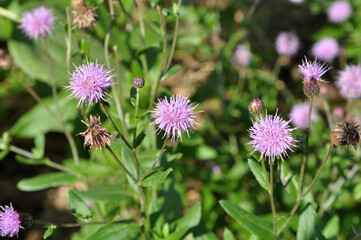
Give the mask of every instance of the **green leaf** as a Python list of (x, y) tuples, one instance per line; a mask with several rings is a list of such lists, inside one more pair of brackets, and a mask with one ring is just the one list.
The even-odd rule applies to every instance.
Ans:
[(2, 160), (7, 156), (10, 151), (9, 149), (6, 149), (0, 152), (0, 160)]
[(185, 217), (182, 218), (176, 221), (176, 229), (179, 230), (188, 230), (196, 226), (200, 223), (201, 217), (201, 203), (197, 202), (199, 203), (195, 203), (188, 211)]
[(43, 238), (44, 240), (51, 236), (56, 228), (58, 228), (54, 225), (46, 225), (47, 230), (44, 232)]
[(5, 150), (9, 148), (9, 146), (11, 139), (9, 132), (8, 133), (7, 131), (3, 133), (1, 138), (0, 141), (0, 148), (1, 150)]
[(88, 221), (89, 220), (92, 218), (92, 214), (91, 210), (82, 198), (78, 194), (76, 190), (72, 189), (73, 190), (69, 190), (67, 196), (69, 206), (74, 215), (78, 218), (82, 220)]
[(119, 202), (118, 203), (122, 201), (132, 199), (132, 196), (126, 193), (124, 193), (124, 189), (122, 187), (114, 185), (106, 185), (102, 186), (97, 186), (93, 187), (87, 191), (83, 192), (77, 191), (77, 194), (82, 198), (86, 200), (93, 201)]
[(338, 234), (340, 230), (340, 220), (338, 216), (336, 215), (334, 215), (327, 223), (323, 230), (322, 229), (322, 234), (324, 235), (326, 239), (336, 239)]
[(138, 235), (140, 231), (140, 228), (138, 224), (115, 223), (114, 223), (105, 226), (101, 228), (87, 239), (90, 240), (115, 240), (130, 239), (134, 239), (134, 237)]
[(226, 227), (224, 230), (223, 235), (223, 239), (226, 240), (236, 240), (234, 236), (230, 230)]
[(160, 0), (151, 0), (151, 5), (153, 8), (157, 5)]
[(320, 232), (318, 224), (318, 220), (317, 215), (313, 207), (310, 203), (308, 203), (303, 211), (300, 216), (298, 225), (297, 236), (297, 240), (309, 240), (320, 239), (324, 239)]
[[(21, 137), (28, 138), (34, 138), (40, 134), (44, 134), (48, 132), (53, 131), (64, 132), (62, 127), (55, 118), (53, 118), (42, 104), (38, 104), (21, 117), (14, 125), (11, 130), (11, 134)], [(66, 124), (69, 120), (74, 121), (78, 114), (78, 110), (75, 106), (77, 101), (73, 99), (67, 99), (68, 93), (62, 92), (59, 96), (58, 100), (59, 102), (60, 113), (58, 113)], [(51, 110), (56, 113), (56, 108), (53, 97), (48, 98), (44, 99), (44, 103), (48, 105)], [(68, 129), (70, 130), (73, 125), (72, 123), (68, 123)]]
[(173, 65), (173, 66), (169, 68), (167, 72), (162, 76), (161, 81), (162, 81), (169, 77), (173, 75), (182, 69), (183, 68), (179, 65)]
[(297, 198), (298, 192), (298, 179), (297, 177), (288, 166), (286, 162), (282, 161), (281, 164), (280, 178), (283, 185), (288, 193), (295, 198)]
[(255, 177), (257, 181), (260, 185), (261, 187), (267, 191), (269, 191), (269, 184), (268, 182), (269, 176), (267, 172), (267, 179), (265, 176), (262, 167), (255, 161), (249, 158), (248, 159), (248, 163), (251, 171)]
[(45, 135), (43, 134), (39, 134), (35, 137), (34, 141), (35, 145), (35, 148), (32, 149), (32, 152), (37, 159), (42, 158), (44, 156), (45, 146)]
[(262, 239), (272, 239), (272, 227), (270, 223), (265, 221), (259, 217), (253, 215), (236, 205), (226, 200), (222, 200), (221, 199), (220, 204), (227, 213), (245, 228), (252, 233), (256, 235)]
[(213, 148), (209, 146), (205, 145), (200, 145), (200, 146), (196, 148), (196, 158), (200, 160), (208, 160), (215, 159), (218, 155), (217, 151)]
[(148, 187), (158, 185), (164, 182), (169, 173), (173, 171), (173, 170), (174, 169), (170, 168), (163, 172), (159, 171), (155, 172), (150, 175), (149, 175), (142, 181), (141, 185), (144, 187)]
[(49, 161), (50, 163), (50, 159), (46, 158), (38, 159), (27, 158), (19, 155), (16, 155), (16, 160), (21, 163), (23, 164), (30, 165), (46, 165)]
[(79, 181), (77, 177), (70, 175), (66, 173), (58, 172), (54, 172), (56, 173), (50, 173), (39, 175), (35, 177), (24, 179), (19, 182), (18, 181), (17, 188), (23, 191), (35, 191), (42, 190), (47, 188), (61, 186), (61, 185), (73, 183)]

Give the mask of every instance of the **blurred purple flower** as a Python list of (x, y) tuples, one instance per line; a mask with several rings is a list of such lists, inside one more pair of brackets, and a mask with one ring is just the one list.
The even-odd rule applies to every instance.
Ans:
[(345, 21), (351, 16), (352, 12), (352, 8), (350, 3), (346, 1), (334, 1), (330, 6), (327, 11), (328, 17), (331, 22), (336, 23), (340, 23)]
[(155, 106), (155, 108), (150, 116), (155, 120), (150, 124), (154, 125), (158, 125), (157, 132), (164, 131), (164, 137), (172, 135), (172, 141), (174, 142), (176, 137), (182, 141), (182, 133), (186, 131), (189, 138), (189, 129), (194, 128), (195, 120), (195, 114), (194, 109), (199, 105), (189, 104), (190, 100), (186, 97), (178, 95), (174, 96), (174, 95), (170, 97), (170, 102), (165, 96), (165, 99), (159, 99)]
[(250, 64), (252, 54), (246, 46), (242, 44), (239, 44), (233, 54), (233, 56), (231, 59), (231, 63), (236, 66), (238, 67), (247, 66)]
[[(289, 115), (290, 118), (293, 125), (299, 128), (304, 130), (307, 129), (308, 116), (309, 108), (309, 104), (308, 102), (304, 102), (306, 103), (298, 104), (293, 106)], [(311, 125), (314, 121), (318, 120), (318, 112), (316, 108), (314, 107), (312, 107), (311, 116)]]
[(215, 165), (212, 170), (214, 174), (220, 174), (222, 169), (221, 168), (219, 165)]
[(336, 82), (336, 86), (340, 88), (340, 93), (344, 98), (355, 99), (360, 98), (361, 96), (361, 65), (346, 65), (345, 69), (344, 70), (339, 72), (338, 78)]
[(42, 6), (41, 7), (34, 9), (31, 11), (24, 12), (21, 20), (21, 24), (20, 27), (28, 38), (31, 39), (37, 40), (40, 38), (44, 38), (49, 35), (51, 34), (51, 29), (53, 26), (56, 18), (53, 15), (52, 11)]
[(304, 80), (308, 81), (312, 79), (314, 79), (318, 81), (324, 82), (328, 83), (320, 78), (331, 68), (324, 64), (322, 64), (316, 61), (315, 59), (313, 62), (309, 61), (305, 56), (305, 60), (302, 60), (302, 64), (300, 65), (298, 65), (298, 72), (304, 75)]
[(299, 40), (298, 36), (295, 33), (291, 32), (282, 32), (277, 36), (275, 44), (276, 45), (276, 49), (279, 55), (290, 56), (292, 56), (296, 54), (299, 48), (300, 43)]
[(344, 111), (342, 107), (338, 106), (333, 109), (332, 114), (333, 118), (337, 119), (335, 120), (339, 120), (343, 119), (344, 115)]
[(332, 62), (335, 57), (338, 56), (339, 52), (339, 45), (335, 39), (328, 37), (324, 37), (319, 41), (314, 44), (311, 51), (314, 56), (319, 59), (327, 61)]
[(266, 114), (265, 118), (261, 116), (258, 122), (253, 122), (253, 127), (249, 128), (250, 136), (253, 140), (248, 143), (253, 146), (254, 150), (252, 153), (255, 151), (261, 152), (261, 161), (265, 155), (266, 159), (268, 156), (269, 163), (274, 163), (276, 156), (280, 156), (283, 161), (283, 157), (288, 156), (287, 151), (289, 148), (292, 152), (292, 147), (296, 147), (294, 138), (292, 136), (292, 132), (294, 129), (289, 126), (290, 121), (286, 121), (279, 117), (276, 112), (276, 116)]
[(86, 103), (89, 105), (102, 101), (109, 102), (104, 98), (109, 95), (104, 90), (108, 88), (114, 84), (111, 80), (115, 75), (110, 73), (112, 72), (104, 68), (104, 65), (100, 65), (96, 63), (89, 62), (86, 64), (74, 68), (76, 68), (72, 75), (70, 79), (70, 86), (66, 86), (65, 89), (72, 91), (70, 97), (74, 97), (79, 99), (77, 106), (78, 108), (80, 104)]
[(16, 211), (14, 209), (11, 203), (10, 202), (10, 206), (6, 206), (6, 204), (4, 207), (0, 206), (1, 210), (0, 211), (0, 236), (2, 237), (6, 237), (6, 236), (10, 237), (17, 236), (20, 229), (24, 229), (25, 228), (21, 226), (21, 215)]

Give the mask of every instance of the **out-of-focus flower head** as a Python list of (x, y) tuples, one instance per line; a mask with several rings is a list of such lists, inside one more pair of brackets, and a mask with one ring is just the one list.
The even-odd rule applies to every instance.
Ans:
[(21, 20), (21, 24), (20, 27), (27, 37), (30, 39), (38, 40), (40, 38), (44, 38), (49, 35), (51, 34), (51, 30), (54, 24), (56, 18), (54, 16), (51, 10), (42, 6), (41, 7), (34, 9), (31, 11), (24, 12)]
[(334, 23), (340, 23), (345, 21), (351, 16), (352, 12), (352, 7), (350, 3), (346, 1), (334, 1), (329, 7), (327, 11), (328, 17), (329, 20)]
[[(309, 107), (309, 103), (307, 102), (299, 104), (293, 106), (289, 115), (289, 119), (290, 118), (293, 125), (299, 128), (304, 130), (307, 129), (308, 117)], [(316, 108), (314, 107), (312, 107), (311, 114), (311, 125), (314, 121), (318, 120), (318, 112)]]
[(313, 45), (312, 50), (311, 49), (312, 55), (313, 55), (317, 58), (325, 61), (332, 62), (337, 55), (338, 57), (339, 51), (339, 46), (338, 42), (334, 39), (329, 37), (324, 37)]
[(112, 72), (104, 68), (104, 65), (100, 65), (96, 63), (88, 62), (89, 63), (74, 68), (76, 68), (72, 75), (70, 79), (70, 86), (66, 86), (65, 89), (72, 91), (70, 97), (74, 97), (80, 100), (79, 101), (77, 107), (81, 104), (85, 103), (86, 104), (91, 105), (100, 101), (109, 102), (104, 98), (109, 95), (104, 91), (108, 88), (113, 85), (112, 78), (116, 75), (110, 73)]
[(361, 65), (346, 65), (345, 69), (344, 70), (339, 72), (336, 84), (337, 87), (340, 88), (340, 93), (344, 98), (351, 99), (356, 99), (361, 97)]
[(153, 113), (149, 116), (155, 120), (150, 124), (158, 126), (157, 132), (164, 131), (164, 137), (172, 135), (172, 141), (175, 142), (176, 138), (182, 140), (182, 133), (186, 132), (189, 138), (189, 129), (194, 128), (195, 122), (195, 114), (194, 109), (199, 105), (190, 104), (191, 101), (186, 97), (178, 95), (174, 96), (174, 95), (170, 97), (169, 103), (167, 97), (164, 99), (158, 99), (158, 101), (155, 105), (155, 109), (151, 111)]
[(249, 130), (250, 136), (253, 140), (248, 143), (253, 146), (254, 150), (252, 153), (255, 151), (261, 152), (261, 161), (263, 157), (268, 158), (269, 162), (273, 164), (277, 155), (283, 160), (283, 157), (288, 156), (287, 149), (292, 151), (292, 147), (296, 147), (295, 142), (296, 142), (292, 135), (293, 128), (289, 126), (290, 121), (286, 121), (281, 118), (276, 114), (275, 116), (267, 114), (265, 117), (260, 116), (259, 120), (257, 122), (253, 122), (253, 126)]
[(74, 9), (73, 14), (73, 23), (75, 24), (74, 28), (80, 28), (78, 29), (85, 28), (91, 28), (95, 26), (96, 18), (97, 20), (97, 14), (93, 11), (97, 8), (95, 7), (88, 7), (87, 3), (83, 0), (71, 0), (71, 4)]
[(344, 116), (344, 109), (342, 107), (338, 106), (334, 108), (332, 112), (333, 119), (334, 117), (337, 120), (339, 120), (343, 118)]
[(231, 59), (231, 63), (235, 66), (240, 67), (249, 66), (251, 59), (252, 54), (251, 53), (249, 49), (249, 48), (242, 44), (239, 44), (236, 48)]
[(289, 56), (293, 56), (297, 53), (300, 44), (298, 36), (293, 32), (282, 32), (277, 36), (275, 44), (276, 45), (276, 49), (279, 55)]

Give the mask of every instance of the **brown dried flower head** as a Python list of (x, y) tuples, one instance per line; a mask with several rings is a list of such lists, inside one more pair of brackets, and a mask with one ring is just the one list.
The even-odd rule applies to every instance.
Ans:
[(78, 29), (85, 28), (91, 28), (95, 26), (95, 23), (97, 19), (97, 14), (93, 11), (97, 8), (95, 7), (88, 7), (85, 1), (83, 0), (72, 0), (71, 4), (74, 9), (73, 14), (73, 23), (75, 24), (74, 28), (80, 28)]
[(109, 138), (114, 139), (114, 137), (106, 128), (102, 128), (101, 125), (100, 117), (98, 115), (98, 117), (90, 115), (90, 122), (89, 124), (83, 121), (82, 122), (87, 125), (88, 129), (85, 131), (78, 134), (84, 136), (84, 148), (88, 146), (93, 149), (98, 149), (99, 146), (100, 150), (106, 145), (111, 145), (110, 140), (111, 139)]
[(337, 146), (341, 146), (345, 145), (348, 146), (352, 145), (356, 150), (357, 146), (357, 145), (360, 140), (360, 134), (359, 125), (351, 121), (341, 121), (338, 125), (333, 128), (330, 135), (332, 143)]

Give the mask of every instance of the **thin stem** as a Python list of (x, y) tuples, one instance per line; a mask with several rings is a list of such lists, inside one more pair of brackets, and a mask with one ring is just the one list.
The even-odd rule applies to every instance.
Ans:
[(245, 84), (245, 83), (247, 79), (247, 74), (241, 74), (245, 71), (244, 70), (243, 68), (239, 70), (239, 75), (236, 88), (234, 88), (234, 90), (230, 99), (230, 104), (229, 102), (228, 110), (231, 111), (234, 107), (237, 102), (238, 99), (237, 96), (241, 95), (241, 94), (243, 91)]
[(72, 23), (71, 8), (72, 7), (68, 7), (66, 8), (67, 24), (67, 44), (66, 61), (67, 70), (69, 73), (70, 69), (71, 54), (71, 50), (72, 32), (71, 27)]
[(310, 98), (309, 109), (308, 115), (308, 119), (306, 133), (304, 151), (303, 158), (302, 160), (300, 174), (299, 182), (298, 197), (300, 197), (302, 193), (302, 189), (304, 176), (305, 166), (307, 161), (308, 149), (308, 143), (310, 128), (311, 116), (312, 112), (312, 108), (313, 98)]
[[(103, 101), (100, 101), (99, 103), (102, 109), (106, 116), (109, 120), (111, 123), (113, 127), (116, 131), (117, 132), (116, 135), (120, 135), (118, 134), (122, 135), (120, 131), (119, 130), (110, 116), (110, 115), (105, 106)], [(122, 140), (124, 138), (123, 136)]]
[(274, 202), (273, 193), (273, 165), (271, 162), (270, 167), (270, 181), (269, 185), (270, 189), (269, 193), (271, 202), (271, 206), (273, 218), (273, 234), (275, 235), (275, 239), (277, 238), (276, 235), (277, 231), (276, 220), (276, 211)]
[(137, 184), (138, 182), (136, 178), (132, 175), (122, 163), (114, 153), (108, 145), (105, 146), (106, 148), (111, 154), (118, 164), (125, 172), (134, 182), (135, 183)]
[(284, 229), (288, 224), (296, 212), (302, 199), (300, 198), (298, 198), (293, 207), (289, 215), (289, 216), (279, 229), (280, 230), (278, 230), (276, 235), (278, 236)]
[(332, 116), (331, 114), (329, 105), (327, 100), (325, 99), (322, 100), (325, 110), (326, 114), (326, 117), (330, 128), (333, 128), (333, 123)]
[[(9, 148), (8, 149), (13, 152), (25, 157), (33, 159), (36, 159), (35, 155), (32, 153), (26, 150), (20, 148), (13, 145), (9, 145)], [(0, 139), (0, 143), (2, 141), (1, 137)]]
[(0, 15), (4, 17), (9, 19), (18, 23), (22, 22), (21, 21), (18, 15), (4, 8), (0, 7)]
[(53, 168), (69, 174), (80, 178), (81, 176), (82, 178), (82, 175), (62, 165), (57, 163), (50, 160), (49, 160), (45, 162), (45, 165), (49, 166), (47, 167), (51, 167)]
[(88, 223), (55, 223), (46, 221), (38, 220), (33, 220), (32, 224), (39, 225), (53, 225), (60, 228), (62, 227), (65, 228), (79, 227), (87, 225), (107, 224), (112, 223), (128, 223), (135, 222), (135, 221), (131, 219), (129, 220), (110, 221), (86, 222)]
[(139, 92), (140, 92), (139, 88), (136, 88), (136, 97), (135, 114), (135, 121), (134, 126), (133, 143), (133, 148), (135, 148), (136, 142), (137, 132), (138, 116), (139, 112), (140, 96)]
[(168, 135), (165, 140), (161, 149), (155, 161), (152, 165), (145, 173), (139, 181), (141, 183), (145, 178), (153, 169), (159, 161), (161, 158), (161, 157), (164, 152), (166, 146), (169, 139), (169, 135)]
[(145, 203), (146, 200), (144, 192), (142, 187), (138, 181), (137, 187), (140, 195), (140, 211), (142, 216), (141, 217), (144, 215)]
[(104, 44), (104, 49), (105, 61), (108, 69), (112, 68), (111, 67), (110, 61), (109, 58), (109, 43), (111, 30), (115, 19), (114, 14), (113, 0), (109, 0), (109, 5), (110, 21), (107, 32), (105, 37)]

